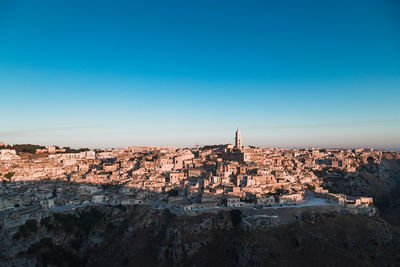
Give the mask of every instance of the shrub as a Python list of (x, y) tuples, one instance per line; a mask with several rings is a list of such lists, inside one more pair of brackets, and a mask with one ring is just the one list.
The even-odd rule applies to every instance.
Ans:
[(76, 250), (79, 250), (82, 246), (83, 241), (82, 238), (76, 238), (70, 242), (71, 249), (72, 248)]
[(15, 172), (9, 172), (3, 176), (5, 177), (5, 178), (9, 180), (15, 175)]
[(52, 230), (53, 228), (54, 230), (54, 226), (55, 225), (51, 224), (51, 217), (45, 217), (47, 218), (42, 218), (40, 222), (41, 226), (45, 226), (48, 231)]
[(93, 209), (90, 211), (82, 213), (78, 219), (78, 223), (79, 227), (82, 232), (83, 233), (87, 235), (90, 232), (91, 228), (101, 220), (102, 214), (101, 212), (95, 209)]
[(89, 149), (87, 148), (73, 149), (69, 147), (64, 147), (65, 151), (66, 152), (60, 152), (63, 153), (77, 153), (89, 151)]
[(43, 149), (46, 147), (42, 146), (29, 144), (17, 144), (10, 147), (8, 148), (16, 150), (17, 154), (23, 153), (27, 153), (34, 154), (36, 153), (36, 149)]
[(116, 228), (116, 225), (111, 222), (109, 222), (108, 224), (107, 222), (106, 231), (106, 232), (110, 232)]
[(36, 233), (38, 229), (37, 225), (37, 221), (34, 219), (30, 219), (32, 220), (27, 220), (24, 224), (19, 227), (19, 232), (17, 232), (14, 236), (15, 239), (17, 239), (20, 237), (27, 237), (33, 233)]
[(31, 245), (27, 251), (27, 252), (32, 254), (37, 252), (37, 251), (41, 250), (45, 248), (50, 248), (50, 249), (54, 247), (54, 245), (51, 239), (49, 238), (42, 238), (38, 243)]
[(57, 224), (66, 232), (68, 233), (72, 232), (77, 224), (78, 219), (77, 218), (75, 215), (67, 214), (56, 213), (55, 215), (54, 213), (54, 219)]
[(39, 259), (41, 263), (41, 266), (46, 266), (50, 265), (54, 266), (83, 266), (83, 263), (81, 259), (76, 255), (61, 247), (57, 246), (51, 249), (51, 250), (44, 252), (40, 254)]
[(242, 220), (242, 212), (240, 210), (234, 209), (230, 211), (230, 214), (232, 222), (234, 226), (238, 225)]

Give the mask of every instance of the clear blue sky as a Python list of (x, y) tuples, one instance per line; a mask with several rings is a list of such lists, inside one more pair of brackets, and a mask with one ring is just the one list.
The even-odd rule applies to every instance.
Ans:
[(317, 146), (349, 147), (368, 146), (400, 149), (400, 1), (371, 1), (167, 1), (2, 1), (0, 6), (0, 140), (16, 143), (28, 143), (99, 147), (139, 145), (183, 145), (232, 143), (237, 125), (241, 129), (245, 145), (300, 147)]

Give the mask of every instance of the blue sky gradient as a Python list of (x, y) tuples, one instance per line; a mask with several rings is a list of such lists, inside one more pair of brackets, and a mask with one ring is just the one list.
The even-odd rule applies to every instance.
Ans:
[(232, 143), (235, 129), (238, 125), (242, 132), (245, 145), (297, 147), (321, 146), (332, 147), (357, 147), (359, 146), (400, 149), (400, 3), (396, 1), (0, 1), (0, 139), (12, 143), (28, 143), (99, 147), (119, 147), (133, 145), (183, 145)]

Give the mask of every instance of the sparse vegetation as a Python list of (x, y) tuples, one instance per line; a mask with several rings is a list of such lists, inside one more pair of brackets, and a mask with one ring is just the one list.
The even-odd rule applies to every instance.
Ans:
[(34, 219), (30, 219), (25, 222), (25, 224), (24, 224), (19, 227), (19, 231), (14, 235), (14, 239), (18, 239), (21, 237), (27, 237), (32, 234), (37, 232), (38, 228), (37, 225), (37, 221)]
[(69, 147), (64, 147), (65, 151), (63, 152), (59, 152), (62, 153), (78, 153), (88, 151), (91, 149), (87, 148), (73, 149)]
[(8, 180), (12, 180), (11, 179), (15, 174), (15, 172), (9, 172), (3, 176)]
[(69, 214), (56, 213), (55, 215), (54, 213), (54, 221), (56, 226), (62, 228), (65, 232), (69, 233), (73, 231), (73, 230), (77, 224), (77, 218), (75, 215)]
[(41, 227), (42, 226), (45, 226), (48, 231), (50, 231), (54, 229), (54, 225), (51, 222), (51, 217), (44, 217), (46, 218), (42, 218), (40, 222)]
[(75, 215), (71, 214), (62, 214), (60, 213), (54, 214), (54, 219), (56, 226), (62, 228), (65, 232), (70, 233), (74, 232), (76, 230), (80, 231), (82, 234), (87, 235), (90, 231), (93, 226), (100, 221), (102, 217), (102, 213), (99, 210), (93, 209), (86, 212), (81, 213), (79, 217)]
[[(240, 256), (244, 265), (264, 266), (273, 263), (273, 265), (308, 265), (316, 261), (318, 266), (333, 263), (343, 266), (350, 260), (368, 265), (371, 256), (378, 265), (395, 266), (397, 258), (392, 256), (398, 254), (397, 228), (393, 228), (379, 218), (338, 214), (319, 214), (312, 212), (305, 212), (297, 219), (301, 224), (284, 224), (272, 229), (246, 230), (246, 225), (242, 221), (245, 215), (238, 209), (227, 211), (220, 211), (216, 214), (210, 213), (194, 216), (176, 216), (167, 209), (162, 210), (152, 210), (144, 206), (139, 206), (128, 208), (130, 212), (115, 214), (114, 206), (85, 209), (60, 219), (73, 222), (74, 227), (72, 232), (64, 232), (61, 228), (47, 235), (35, 244), (31, 245), (27, 251), (20, 253), (20, 257), (36, 258), (38, 266), (109, 266), (134, 265), (143, 266), (166, 265), (179, 265), (183, 262), (193, 266), (201, 258), (208, 258), (207, 266), (224, 265), (235, 266), (240, 265), (236, 256), (245, 249), (247, 253)], [(163, 247), (167, 247), (170, 254), (185, 246), (192, 255), (180, 254), (174, 261), (167, 255), (158, 258), (153, 256)], [(104, 240), (97, 247), (92, 241), (92, 237), (101, 236)], [(41, 220), (40, 225), (52, 223), (54, 215)], [(57, 243), (60, 236), (65, 237), (61, 243)], [(88, 229), (93, 235), (82, 234)], [(233, 230), (229, 227), (231, 219), (234, 226)], [(207, 222), (207, 230), (204, 230), (204, 222)], [(35, 236), (30, 236), (29, 242), (34, 240)], [(312, 258), (303, 255), (318, 255)], [(356, 251), (361, 253), (351, 253)]]
[(74, 250), (79, 250), (82, 246), (83, 241), (82, 238), (78, 237), (80, 238), (77, 238), (73, 239), (70, 243), (71, 248), (76, 249)]
[(83, 266), (83, 263), (80, 257), (64, 248), (63, 248), (59, 246), (54, 246), (48, 251), (44, 252), (40, 254), (39, 258), (43, 266), (53, 265), (58, 266)]
[(241, 223), (242, 219), (242, 213), (241, 211), (237, 209), (234, 209), (230, 211), (231, 220), (234, 226), (235, 226)]
[(38, 243), (31, 245), (27, 251), (29, 253), (35, 253), (40, 250), (47, 248), (52, 248), (55, 246), (50, 238), (42, 238)]
[(9, 145), (0, 147), (0, 149), (12, 149), (16, 151), (18, 153), (16, 154), (24, 153), (36, 154), (36, 149), (42, 149), (46, 148), (44, 146), (29, 144), (18, 144), (11, 146)]

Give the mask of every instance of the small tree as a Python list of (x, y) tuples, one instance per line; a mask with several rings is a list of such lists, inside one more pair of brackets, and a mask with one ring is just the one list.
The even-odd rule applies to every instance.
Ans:
[(5, 177), (5, 178), (9, 180), (12, 180), (10, 179), (14, 176), (15, 172), (9, 172), (3, 176)]

